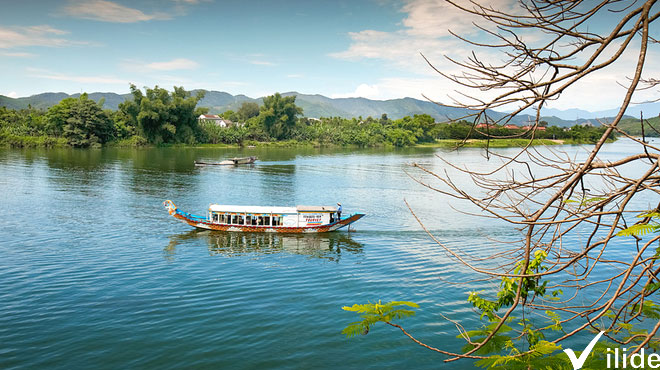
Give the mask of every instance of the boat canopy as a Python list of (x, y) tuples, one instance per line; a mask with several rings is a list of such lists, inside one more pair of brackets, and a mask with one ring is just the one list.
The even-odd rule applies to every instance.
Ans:
[(333, 206), (308, 206), (300, 205), (296, 207), (296, 208), (298, 212), (337, 212), (337, 207)]
[(279, 207), (257, 206), (224, 205), (211, 204), (208, 210), (212, 212), (227, 213), (238, 213), (261, 214), (296, 214), (297, 212), (296, 207)]
[(312, 212), (316, 213), (327, 212), (337, 212), (337, 207), (333, 206), (306, 206), (302, 205), (295, 207), (280, 207), (258, 206), (223, 205), (215, 204), (211, 204), (208, 211), (223, 213), (239, 213), (262, 214), (295, 214), (299, 212)]

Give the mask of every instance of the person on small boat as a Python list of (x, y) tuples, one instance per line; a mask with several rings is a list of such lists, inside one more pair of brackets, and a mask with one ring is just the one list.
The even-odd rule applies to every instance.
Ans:
[(338, 220), (342, 220), (341, 219), (342, 208), (341, 203), (337, 203), (338, 207), (337, 210), (337, 214)]

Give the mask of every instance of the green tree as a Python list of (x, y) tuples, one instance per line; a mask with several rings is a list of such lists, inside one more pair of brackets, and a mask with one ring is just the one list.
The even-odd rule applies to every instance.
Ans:
[(5, 133), (23, 136), (34, 136), (47, 134), (46, 133), (47, 122), (45, 118), (45, 111), (36, 109), (30, 106), (26, 109), (14, 110), (4, 107), (0, 107), (0, 128)]
[(49, 135), (58, 136), (62, 136), (64, 127), (68, 118), (69, 118), (72, 107), (76, 104), (77, 99), (73, 98), (65, 98), (55, 105), (49, 108), (46, 115), (46, 130)]
[(399, 147), (404, 147), (414, 145), (417, 141), (414, 133), (408, 130), (400, 128), (392, 128), (385, 131), (385, 135), (388, 142), (393, 145)]
[(143, 96), (142, 91), (135, 86), (131, 84), (130, 88), (133, 99), (127, 99), (118, 105), (118, 109), (114, 116), (115, 128), (119, 139), (127, 138), (134, 135), (138, 135), (140, 132), (138, 125), (137, 117), (140, 112), (140, 106)]
[(80, 147), (99, 146), (113, 138), (113, 123), (107, 112), (103, 110), (101, 105), (90, 99), (85, 92), (78, 99), (74, 98), (66, 98), (56, 105), (51, 107), (46, 116), (48, 131), (52, 134), (66, 138), (69, 145), (76, 147)]
[(170, 92), (157, 86), (152, 89), (147, 88), (144, 94), (135, 85), (131, 85), (132, 101), (126, 101), (120, 104), (116, 117), (118, 129), (121, 129), (123, 134), (130, 134), (132, 129), (144, 137), (150, 142), (155, 144), (184, 142), (194, 144), (197, 128), (197, 118), (206, 108), (196, 108), (197, 103), (206, 95), (202, 91), (193, 96), (182, 87), (174, 87), (174, 91)]
[(433, 142), (435, 139), (435, 134), (434, 130), (436, 126), (434, 118), (426, 114), (419, 115), (415, 114), (413, 117), (407, 116), (401, 119), (394, 121), (394, 127), (400, 128), (410, 132), (415, 138), (415, 142)]
[(237, 113), (232, 110), (228, 110), (219, 115), (223, 118), (234, 122), (238, 121), (238, 117)]
[(387, 125), (391, 124), (391, 120), (388, 117), (386, 113), (384, 113), (381, 115), (380, 124), (386, 126)]
[(259, 117), (263, 126), (270, 136), (276, 139), (286, 139), (290, 138), (296, 123), (296, 117), (302, 114), (303, 110), (295, 104), (296, 96), (282, 97), (280, 93), (263, 98), (264, 105), (261, 107)]
[(255, 102), (243, 102), (237, 112), (236, 111), (239, 122), (245, 122), (250, 118), (258, 116), (260, 112), (259, 105)]

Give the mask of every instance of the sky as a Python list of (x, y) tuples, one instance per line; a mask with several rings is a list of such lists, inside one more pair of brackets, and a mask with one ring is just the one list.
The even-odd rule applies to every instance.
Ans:
[[(443, 56), (461, 59), (470, 54), (471, 48), (450, 35), (448, 29), (478, 39), (482, 36), (471, 22), (471, 18), (444, 2), (433, 0), (337, 0), (331, 1), (235, 0), (0, 0), (0, 95), (22, 97), (45, 92), (105, 92), (128, 93), (130, 84), (138, 86), (214, 90), (257, 97), (288, 91), (337, 97), (362, 97), (381, 100), (405, 97), (424, 99), (423, 95), (448, 104), (462, 89), (438, 75), (421, 57), (422, 52), (440, 71), (452, 73), (460, 71)], [(562, 109), (576, 108), (592, 110), (615, 108), (619, 103), (624, 90), (620, 87), (634, 71), (634, 56), (624, 56), (624, 61), (580, 86), (569, 90), (550, 107)], [(648, 62), (647, 76), (658, 78), (660, 66)], [(507, 10), (515, 0), (495, 0), (488, 3)], [(642, 101), (654, 98), (659, 92), (651, 89), (638, 97)], [(501, 55), (482, 54), (488, 59), (501, 60)], [(608, 19), (594, 25), (592, 31), (607, 24)]]

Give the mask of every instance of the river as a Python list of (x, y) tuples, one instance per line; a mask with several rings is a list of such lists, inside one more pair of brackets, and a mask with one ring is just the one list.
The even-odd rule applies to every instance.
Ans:
[[(439, 149), (372, 150), (247, 148), (241, 149), (182, 148), (108, 149), (94, 150), (56, 149), (0, 149), (0, 368), (151, 368), (158, 369), (181, 368), (474, 368), (471, 361), (443, 364), (443, 357), (418, 346), (390, 326), (378, 325), (366, 336), (348, 339), (339, 332), (358, 317), (340, 307), (370, 301), (410, 300), (419, 303), (418, 315), (402, 322), (416, 337), (443, 349), (461, 350), (455, 326), (440, 315), (462, 322), (466, 327), (475, 327), (478, 319), (466, 301), (468, 291), (489, 288), (471, 280), (474, 276), (445, 253), (423, 231), (404, 203), (404, 198), (429, 229), (446, 244), (477, 257), (492, 254), (490, 238), (509, 239), (517, 233), (510, 225), (460, 213), (470, 207), (419, 185), (406, 174), (421, 175), (410, 164), (417, 161), (439, 172), (448, 168), (442, 159), (469, 168), (492, 168), (480, 149), (443, 150)], [(161, 203), (169, 198), (182, 210), (203, 215), (210, 203), (246, 205), (343, 205), (344, 213), (363, 212), (368, 215), (355, 224), (355, 231), (303, 236), (197, 232), (168, 216)], [(248, 154), (260, 157), (256, 165), (236, 167), (194, 167), (193, 160), (215, 161)], [(628, 140), (607, 144), (602, 155), (615, 157), (634, 148)], [(571, 154), (582, 153), (583, 147), (561, 147)], [(499, 153), (512, 153), (517, 149), (498, 149)], [(474, 190), (467, 181), (464, 188)]]

